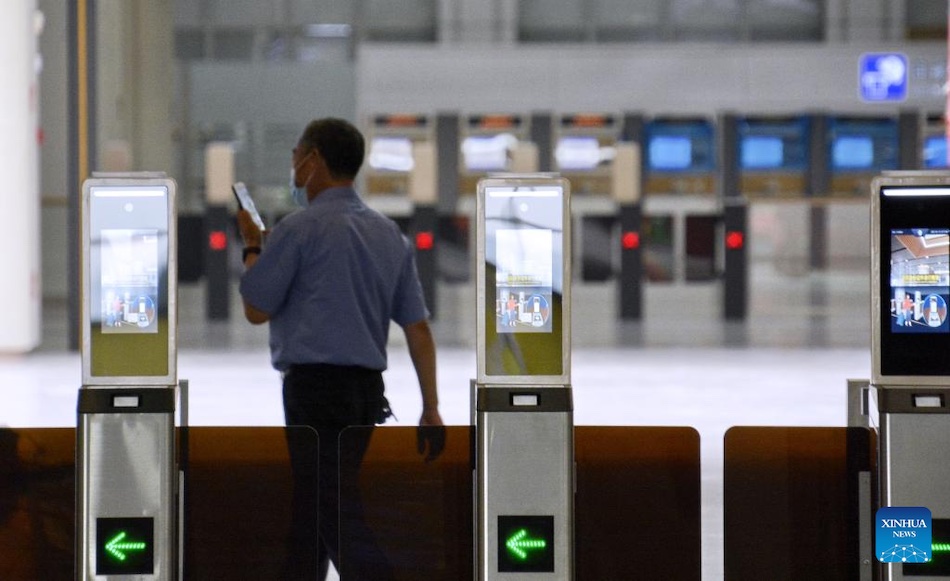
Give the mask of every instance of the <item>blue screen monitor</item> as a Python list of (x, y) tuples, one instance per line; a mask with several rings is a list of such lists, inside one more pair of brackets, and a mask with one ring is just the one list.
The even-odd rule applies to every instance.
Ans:
[(870, 169), (874, 167), (874, 144), (871, 136), (844, 136), (836, 138), (832, 147), (832, 164), (835, 169)]
[(783, 167), (784, 155), (784, 146), (781, 137), (763, 136), (749, 136), (741, 140), (740, 157), (740, 162), (742, 169), (776, 169)]
[(690, 138), (686, 136), (658, 136), (650, 138), (648, 150), (650, 169), (664, 171), (685, 170), (690, 168), (692, 164), (692, 143)]
[(923, 167), (926, 169), (940, 169), (947, 168), (950, 164), (948, 164), (947, 138), (943, 135), (934, 135), (926, 138), (924, 142), (923, 155)]

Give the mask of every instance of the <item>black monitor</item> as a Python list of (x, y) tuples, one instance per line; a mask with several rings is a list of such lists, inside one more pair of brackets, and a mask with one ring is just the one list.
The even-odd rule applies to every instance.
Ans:
[(875, 349), (875, 380), (902, 383), (906, 378), (950, 376), (950, 321), (947, 316), (950, 299), (950, 174), (926, 174), (920, 177), (882, 177), (874, 180), (875, 289), (874, 311)]

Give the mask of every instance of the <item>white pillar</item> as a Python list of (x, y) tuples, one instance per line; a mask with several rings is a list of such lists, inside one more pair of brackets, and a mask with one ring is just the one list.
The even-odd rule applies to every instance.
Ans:
[(4, 82), (0, 83), (0, 173), (3, 177), (3, 186), (0, 192), (0, 214), (3, 218), (7, 250), (4, 255), (0, 288), (0, 353), (25, 353), (40, 344), (40, 272), (38, 164), (38, 104), (36, 20), (35, 0), (7, 0), (0, 24), (0, 59), (4, 64)]

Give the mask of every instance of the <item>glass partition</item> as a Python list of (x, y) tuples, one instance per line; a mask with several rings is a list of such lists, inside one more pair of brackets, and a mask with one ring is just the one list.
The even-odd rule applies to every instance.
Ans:
[[(872, 475), (876, 473), (875, 444), (869, 429), (861, 428), (826, 427), (733, 427), (726, 432), (724, 456), (724, 530), (725, 578), (731, 581), (761, 580), (767, 570), (771, 579), (812, 579), (850, 581), (860, 578), (861, 553), (858, 532), (862, 511), (869, 527), (873, 524)], [(868, 505), (861, 508), (862, 487)]]
[(75, 565), (75, 430), (71, 428), (40, 428), (18, 429), (1, 428), (0, 433), (0, 579), (7, 581), (34, 581), (42, 579), (72, 579)]

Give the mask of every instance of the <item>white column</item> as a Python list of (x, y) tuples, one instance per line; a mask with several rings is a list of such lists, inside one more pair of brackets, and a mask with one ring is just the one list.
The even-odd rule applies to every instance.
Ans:
[(0, 24), (0, 59), (4, 64), (4, 82), (0, 83), (0, 173), (3, 177), (3, 186), (0, 192), (0, 214), (3, 218), (6, 243), (0, 288), (0, 353), (24, 353), (38, 346), (40, 341), (40, 269), (38, 165), (38, 104), (36, 20), (35, 0), (7, 0)]

